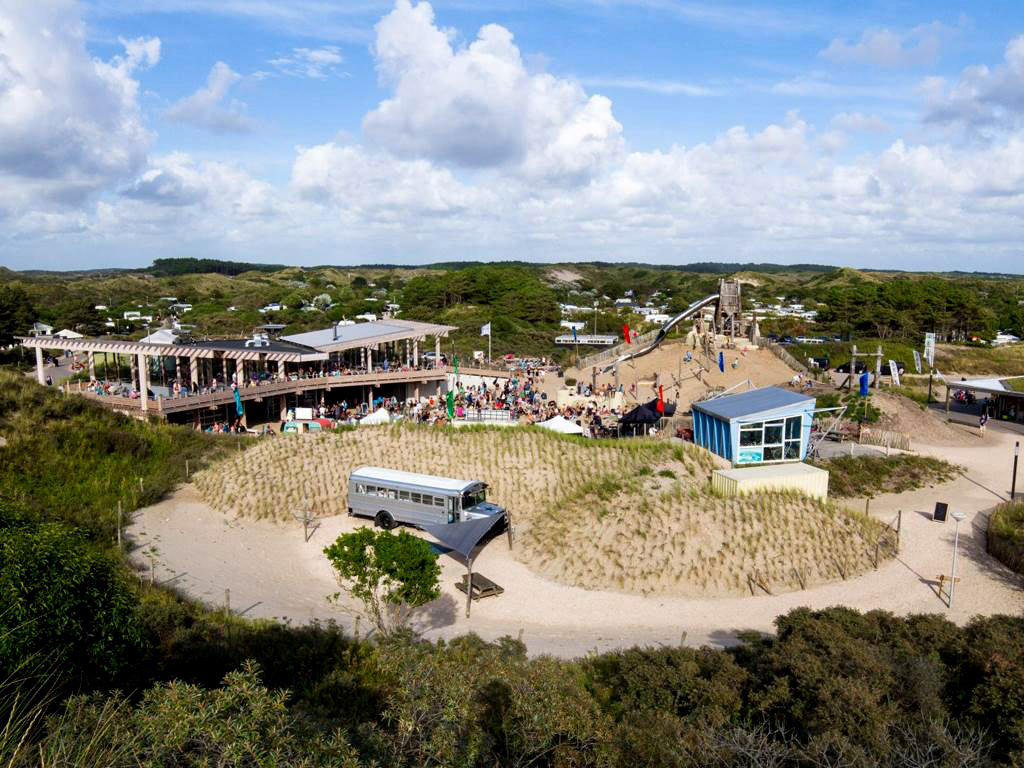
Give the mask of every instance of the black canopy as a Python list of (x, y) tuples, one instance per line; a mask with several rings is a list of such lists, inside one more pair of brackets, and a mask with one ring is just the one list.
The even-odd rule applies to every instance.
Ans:
[(421, 525), (421, 529), (431, 534), (441, 543), (467, 559), (480, 540), (490, 532), (494, 526), (504, 519), (503, 513), (459, 522)]
[(621, 424), (654, 424), (663, 416), (669, 417), (675, 414), (675, 404), (664, 402), (664, 413), (659, 413), (657, 409), (657, 398), (647, 403), (639, 405), (635, 408), (626, 414), (619, 420)]

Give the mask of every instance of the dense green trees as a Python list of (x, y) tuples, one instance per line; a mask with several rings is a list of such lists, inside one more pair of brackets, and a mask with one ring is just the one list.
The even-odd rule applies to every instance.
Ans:
[(15, 283), (0, 284), (0, 345), (12, 343), (16, 335), (27, 335), (33, 322), (37, 319), (36, 311), (28, 294), (23, 287)]

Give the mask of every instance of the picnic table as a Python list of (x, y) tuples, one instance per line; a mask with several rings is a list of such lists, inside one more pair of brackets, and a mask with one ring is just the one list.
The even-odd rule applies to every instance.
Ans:
[[(471, 599), (476, 600), (491, 596), (496, 596), (503, 593), (504, 589), (486, 577), (478, 573), (472, 573), (472, 590)], [(457, 588), (465, 594), (467, 591), (468, 575), (463, 575), (457, 584)]]

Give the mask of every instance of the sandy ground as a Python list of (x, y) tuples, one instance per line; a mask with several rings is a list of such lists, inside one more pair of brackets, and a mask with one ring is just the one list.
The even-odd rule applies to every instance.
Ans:
[[(902, 545), (900, 557), (861, 577), (783, 595), (714, 599), (650, 597), (569, 587), (544, 579), (510, 557), (504, 536), (490, 541), (476, 558), (475, 569), (506, 588), (504, 595), (474, 603), (471, 618), (465, 619), (465, 597), (453, 586), (465, 568), (447, 555), (441, 557), (443, 596), (416, 615), (416, 626), (428, 637), (446, 637), (473, 631), (486, 638), (521, 636), (533, 654), (549, 653), (565, 657), (639, 644), (729, 645), (742, 630), (772, 631), (774, 618), (800, 605), (821, 608), (840, 604), (861, 610), (882, 609), (901, 614), (938, 612), (961, 624), (974, 615), (1024, 612), (1022, 580), (985, 553), (986, 511), (1008, 495), (1014, 434), (991, 427), (985, 439), (967, 433), (958, 446), (917, 446), (920, 451), (966, 466), (968, 475), (938, 488), (875, 497), (871, 503), (871, 514), (888, 523), (902, 510)], [(152, 559), (156, 580), (217, 606), (224, 605), (225, 589), (230, 589), (230, 606), (236, 613), (301, 623), (314, 619), (335, 619), (344, 626), (352, 626), (352, 616), (325, 599), (337, 589), (322, 549), (340, 533), (366, 523), (345, 517), (325, 518), (306, 544), (301, 526), (226, 517), (205, 505), (191, 487), (185, 487), (161, 503), (138, 511), (128, 532), (137, 545), (133, 558), (147, 572)], [(933, 523), (929, 513), (937, 500), (968, 514), (960, 529), (959, 583), (951, 611), (937, 593), (937, 575), (950, 572), (955, 523)]]
[[(755, 347), (738, 340), (736, 349), (724, 350), (726, 365), (724, 373), (719, 371), (716, 360), (712, 363), (692, 349), (690, 343), (672, 340), (645, 356), (620, 366), (619, 380), (631, 405), (636, 401), (646, 402), (657, 396), (655, 381), (660, 381), (667, 399), (678, 402), (678, 407), (683, 411), (688, 410), (690, 403), (702, 396), (711, 388), (727, 388), (749, 379), (758, 387), (787, 384), (794, 375), (793, 370), (769, 350)], [(591, 368), (580, 370), (569, 368), (564, 375), (587, 383), (592, 381)], [(614, 382), (614, 372), (601, 373), (599, 368), (597, 383), (600, 387)], [(682, 362), (687, 350), (696, 358), (689, 364)], [(636, 397), (631, 396), (631, 386), (636, 383)], [(737, 368), (732, 369), (732, 363), (738, 360)]]

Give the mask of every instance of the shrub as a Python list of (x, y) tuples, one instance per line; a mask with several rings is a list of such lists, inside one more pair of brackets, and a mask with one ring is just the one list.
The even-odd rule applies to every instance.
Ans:
[(997, 506), (989, 518), (987, 534), (987, 546), (988, 552), (1018, 573), (1024, 575), (1024, 501), (1010, 501)]
[(64, 672), (92, 681), (114, 674), (123, 666), (130, 663), (138, 652), (141, 638), (137, 610), (137, 598), (116, 560), (98, 551), (74, 531), (61, 524), (51, 523), (35, 527), (24, 525), (0, 529), (0, 675), (10, 672), (27, 658), (36, 654), (53, 655)]

